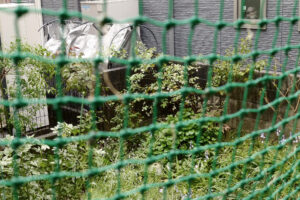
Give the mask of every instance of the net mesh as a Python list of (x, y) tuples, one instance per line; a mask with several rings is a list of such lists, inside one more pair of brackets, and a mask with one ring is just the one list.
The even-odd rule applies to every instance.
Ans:
[[(100, 55), (88, 61), (93, 63), (96, 80), (94, 93), (93, 97), (85, 98), (64, 95), (61, 69), (70, 62), (83, 62), (85, 60), (66, 56), (65, 43), (62, 43), (62, 51), (55, 59), (43, 57), (22, 51), (21, 42), (17, 41), (15, 51), (10, 53), (0, 51), (0, 58), (6, 58), (13, 61), (17, 81), (16, 98), (8, 100), (0, 98), (0, 105), (13, 110), (13, 124), (15, 131), (15, 136), (12, 140), (0, 139), (0, 148), (12, 147), (12, 177), (5, 177), (5, 163), (1, 163), (0, 193), (3, 199), (9, 198), (17, 199), (21, 198), (22, 186), (36, 183), (49, 184), (50, 191), (45, 191), (50, 199), (61, 199), (60, 193), (65, 186), (63, 180), (85, 178), (85, 183), (77, 189), (82, 193), (81, 198), (94, 199), (119, 199), (130, 198), (155, 199), (158, 193), (162, 199), (225, 199), (229, 198), (240, 199), (293, 199), (299, 198), (299, 144), (295, 142), (300, 134), (297, 130), (297, 122), (300, 115), (298, 107), (291, 116), (290, 112), (300, 93), (297, 89), (297, 74), (299, 70), (298, 63), (290, 70), (286, 70), (289, 52), (294, 49), (299, 50), (299, 45), (291, 45), (292, 32), (299, 19), (296, 13), (299, 1), (295, 0), (293, 7), (293, 16), (289, 18), (280, 16), (281, 0), (277, 1), (276, 10), (277, 14), (275, 18), (258, 20), (256, 33), (254, 39), (253, 47), (249, 53), (241, 54), (238, 50), (240, 35), (245, 25), (250, 23), (248, 19), (243, 19), (243, 13), (240, 19), (230, 23), (223, 21), (223, 12), (225, 1), (220, 0), (219, 20), (214, 22), (198, 17), (199, 7), (199, 1), (195, 0), (194, 5), (195, 9), (193, 17), (183, 20), (173, 20), (173, 1), (169, 0), (168, 17), (167, 21), (160, 21), (149, 18), (143, 14), (143, 1), (139, 0), (139, 17), (132, 20), (134, 29), (131, 45), (134, 50), (136, 44), (136, 30), (138, 26), (147, 23), (163, 28), (161, 39), (163, 53), (156, 58), (144, 60), (137, 57), (132, 50), (129, 59), (108, 58), (112, 62), (126, 66), (126, 77), (131, 77), (132, 67), (144, 64), (157, 64), (160, 74), (164, 64), (173, 61), (184, 63), (184, 86), (175, 91), (163, 92), (162, 77), (157, 78), (157, 90), (154, 94), (136, 93), (131, 93), (131, 82), (126, 79), (126, 92), (121, 94), (104, 95), (101, 88), (103, 83), (98, 66), (107, 59)], [(92, 127), (88, 133), (65, 138), (60, 134), (53, 140), (23, 137), (17, 112), (24, 107), (37, 104), (53, 106), (59, 123), (64, 121), (61, 106), (68, 103), (73, 103), (81, 105), (88, 105), (93, 114), (107, 102), (122, 101), (124, 106), (123, 124), (121, 129), (115, 132), (98, 130), (96, 126), (96, 116), (92, 115)], [(23, 97), (22, 92), (18, 63), (27, 58), (31, 58), (42, 62), (55, 64), (55, 76), (57, 95), (54, 99), (35, 99)], [(169, 151), (159, 154), (153, 154), (153, 147), (157, 130), (169, 128), (177, 135), (188, 125), (197, 123), (200, 127), (209, 121), (219, 124), (215, 143), (200, 145), (200, 136), (206, 133), (204, 129), (200, 128), (195, 146), (189, 149), (179, 149), (175, 141)], [(19, 160), (27, 158), (17, 153), (25, 144), (38, 145), (46, 145), (53, 149), (54, 158), (53, 171), (48, 173), (34, 173), (25, 175), (19, 168), (24, 164)], [(79, 171), (75, 170), (70, 171), (62, 169), (60, 152), (66, 145), (81, 142), (88, 142), (87, 167)], [(76, 17), (97, 22), (92, 17), (83, 16), (78, 12), (67, 10), (68, 0), (63, 0), (62, 9), (58, 11), (44, 9), (38, 10), (19, 6), (15, 9), (5, 9), (1, 8), (1, 12), (15, 13), (15, 24), (16, 37), (20, 36), (18, 20), (29, 12), (35, 12), (58, 17), (63, 27), (65, 20)], [(188, 47), (188, 57), (167, 56), (167, 35), (169, 30), (179, 25), (190, 25), (190, 31), (187, 43)], [(153, 110), (151, 124), (135, 128), (130, 128), (130, 102), (138, 98), (151, 101)], [(192, 48), (195, 29), (200, 23), (214, 28), (214, 40), (211, 54), (202, 56), (193, 55)], [(119, 156), (116, 162), (105, 163), (100, 166), (95, 166), (95, 145), (91, 144), (98, 139), (116, 139), (118, 144), (113, 151), (118, 151)], [(177, 123), (160, 123), (159, 118), (159, 106), (161, 99), (171, 97), (180, 94), (179, 114)], [(147, 147), (146, 158), (130, 158), (126, 153), (125, 144), (130, 136), (134, 136), (143, 133), (148, 133), (151, 137)], [(208, 69), (205, 89), (199, 89), (189, 86), (188, 77), (188, 67), (192, 62), (208, 60)], [(236, 31), (234, 43), (234, 54), (229, 56), (217, 54), (218, 35), (225, 27), (234, 27)], [(115, 180), (115, 184), (109, 196), (94, 195), (93, 177), (100, 176), (109, 171), (114, 171), (115, 175), (110, 178)], [(200, 114), (197, 118), (185, 120), (184, 115), (186, 97), (190, 94), (196, 94), (204, 96)], [(264, 51), (258, 49), (259, 38), (264, 26), (275, 23), (276, 29), (271, 49)], [(221, 61), (228, 61), (230, 65), (225, 84), (217, 87), (213, 85), (215, 63)], [(247, 82), (236, 82), (233, 77), (234, 71), (234, 64), (244, 59), (251, 59), (251, 64), (247, 76)], [(213, 96), (221, 92), (225, 92), (223, 108), (220, 116), (207, 116), (212, 95)], [(229, 113), (231, 93), (235, 88), (243, 88), (241, 108), (233, 113)], [(151, 172), (153, 163), (158, 163), (163, 160), (167, 160), (166, 169), (166, 177), (158, 180), (151, 180)], [(144, 168), (139, 175), (141, 181), (137, 178), (132, 180), (134, 187), (125, 189), (128, 179), (125, 169), (129, 166), (138, 166)], [(286, 45), (282, 47), (276, 47), (281, 21), (290, 23), (288, 38)], [(233, 140), (223, 140), (223, 133), (227, 122), (234, 118), (238, 120)], [(252, 108), (247, 108), (247, 101), (252, 87), (260, 87), (259, 100), (259, 106)], [(274, 75), (271, 68), (274, 57), (278, 52), (283, 52), (285, 56), (281, 69), (281, 73)], [(256, 77), (255, 72), (255, 66), (260, 55), (270, 56), (265, 65), (263, 75)], [(268, 81), (276, 81), (276, 88), (274, 94), (274, 100), (265, 103)], [(253, 130), (244, 135), (243, 125), (247, 123), (246, 114), (256, 114)], [(177, 157), (181, 155), (189, 156), (190, 159), (184, 173), (178, 176), (176, 165), (185, 166), (184, 162), (178, 163)], [(265, 128), (260, 128), (261, 119), (264, 111), (272, 109), (270, 124)], [(199, 168), (206, 162), (198, 156), (205, 154), (210, 149), (209, 169), (201, 171)], [(292, 80), (290, 87), (290, 92), (286, 95), (282, 95), (282, 88), (286, 79)], [(279, 136), (280, 142), (275, 144), (272, 140), (272, 135), (277, 129), (281, 130)], [(284, 139), (287, 124), (291, 124), (291, 136)], [(278, 120), (282, 101), (287, 103), (283, 110), (284, 116)], [(116, 22), (114, 19), (104, 18), (101, 24)], [(261, 143), (260, 137), (264, 139), (260, 149), (256, 150), (257, 142)], [(179, 184), (185, 184), (184, 190), (178, 191)], [(175, 198), (169, 188), (174, 188), (173, 193), (181, 194)], [(100, 187), (110, 180), (101, 180)], [(203, 187), (204, 193), (196, 192)], [(257, 171), (252, 171), (254, 165)], [(246, 3), (242, 0), (242, 6)], [(241, 154), (247, 155), (241, 158)], [(222, 159), (228, 155), (226, 160)]]

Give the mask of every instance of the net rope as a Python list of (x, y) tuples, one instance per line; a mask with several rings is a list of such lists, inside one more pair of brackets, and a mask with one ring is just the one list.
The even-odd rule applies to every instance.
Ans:
[[(64, 50), (54, 60), (21, 51), (21, 42), (17, 40), (17, 49), (11, 53), (0, 51), (0, 58), (8, 58), (14, 62), (14, 68), (17, 80), (17, 97), (12, 100), (0, 99), (0, 105), (9, 108), (13, 108), (15, 136), (12, 141), (0, 139), (0, 148), (10, 146), (13, 150), (13, 177), (8, 179), (0, 178), (1, 189), (12, 188), (12, 199), (19, 199), (20, 186), (36, 181), (49, 181), (51, 185), (51, 199), (61, 199), (57, 194), (57, 187), (63, 187), (63, 183), (57, 186), (58, 180), (66, 178), (87, 178), (86, 185), (86, 199), (93, 199), (90, 179), (94, 176), (112, 170), (116, 170), (117, 188), (111, 197), (103, 199), (110, 200), (124, 199), (139, 192), (144, 200), (150, 196), (145, 193), (153, 188), (163, 188), (163, 199), (168, 199), (168, 188), (180, 183), (187, 183), (188, 194), (192, 194), (192, 186), (194, 181), (200, 178), (206, 178), (207, 194), (200, 196), (187, 195), (186, 199), (228, 199), (232, 193), (236, 194), (235, 199), (275, 199), (284, 189), (289, 188), (289, 192), (281, 199), (291, 199), (299, 197), (300, 187), (299, 183), (300, 175), (290, 175), (294, 172), (299, 172), (300, 161), (298, 157), (300, 148), (297, 144), (290, 145), (300, 134), (297, 130), (297, 121), (300, 116), (300, 109), (292, 116), (288, 115), (291, 103), (299, 98), (300, 93), (296, 87), (296, 78), (300, 69), (298, 64), (299, 54), (294, 68), (287, 69), (290, 51), (297, 50), (300, 55), (300, 44), (295, 45), (291, 44), (293, 29), (298, 23), (299, 19), (297, 15), (298, 0), (294, 0), (292, 17), (284, 17), (280, 15), (282, 0), (276, 0), (276, 17), (259, 20), (251, 52), (246, 54), (238, 54), (239, 41), (243, 27), (250, 21), (242, 17), (231, 23), (224, 20), (224, 0), (220, 0), (219, 17), (217, 21), (212, 21), (199, 17), (199, 0), (194, 0), (194, 16), (183, 20), (173, 19), (174, 1), (168, 0), (168, 19), (164, 21), (155, 20), (144, 15), (143, 8), (143, 0), (139, 0), (139, 16), (133, 19), (121, 22), (132, 22), (134, 31), (131, 43), (132, 53), (128, 59), (108, 58), (110, 62), (126, 65), (126, 77), (130, 77), (133, 66), (141, 64), (154, 64), (158, 66), (160, 74), (164, 63), (175, 61), (184, 63), (184, 86), (176, 91), (162, 92), (162, 78), (157, 78), (158, 90), (153, 94), (131, 93), (130, 81), (126, 82), (126, 94), (105, 96), (101, 94), (102, 82), (98, 65), (108, 59), (101, 56), (88, 60), (94, 64), (94, 71), (96, 78), (96, 85), (93, 98), (84, 98), (64, 95), (61, 73), (62, 67), (69, 63), (86, 61), (84, 59), (67, 57)], [(96, 115), (92, 116), (92, 131), (86, 134), (70, 137), (63, 137), (59, 134), (54, 140), (31, 138), (23, 137), (18, 118), (18, 110), (29, 105), (45, 104), (54, 107), (59, 122), (63, 122), (61, 105), (72, 103), (88, 105), (92, 111), (96, 112), (98, 107), (107, 102), (116, 101), (121, 99), (125, 105), (123, 126), (120, 131), (99, 131), (96, 127)], [(88, 169), (81, 171), (62, 171), (60, 165), (59, 149), (66, 145), (77, 142), (94, 140), (101, 138), (115, 138), (119, 140), (119, 161), (100, 167), (94, 167), (93, 162), (94, 146), (89, 144), (88, 163)], [(219, 124), (219, 130), (216, 144), (200, 145), (199, 139), (204, 132), (200, 128), (196, 145), (193, 149), (186, 150), (178, 149), (175, 142), (171, 151), (158, 155), (154, 155), (152, 150), (156, 131), (163, 128), (169, 128), (174, 129), (176, 134), (184, 127), (190, 124), (197, 123), (201, 126), (207, 122), (215, 122)], [(22, 93), (18, 63), (28, 57), (42, 62), (55, 64), (55, 79), (58, 95), (53, 99), (32, 99), (23, 97)], [(54, 149), (55, 159), (55, 166), (54, 171), (48, 174), (25, 176), (20, 175), (17, 151), (23, 144), (47, 145)], [(163, 29), (161, 37), (162, 53), (159, 57), (147, 60), (140, 59), (135, 54), (137, 26), (148, 23)], [(149, 183), (149, 166), (166, 158), (171, 169), (177, 155), (190, 155), (192, 159), (190, 166), (189, 175), (174, 178), (173, 170), (168, 170), (167, 181)], [(14, 13), (16, 17), (14, 24), (17, 38), (21, 38), (18, 24), (19, 19), (28, 13), (39, 13), (46, 15), (58, 17), (63, 28), (64, 21), (73, 18), (80, 18), (98, 23), (96, 19), (68, 9), (68, 0), (63, 0), (62, 8), (59, 12), (47, 9), (36, 10), (24, 7), (20, 5), (15, 9), (0, 8), (0, 12)], [(153, 107), (152, 124), (132, 129), (129, 125), (130, 101), (140, 98), (153, 101)], [(187, 42), (188, 56), (184, 57), (171, 56), (167, 54), (167, 40), (168, 31), (180, 25), (190, 25), (190, 30)], [(213, 46), (211, 54), (200, 56), (192, 54), (193, 39), (196, 27), (201, 24), (214, 28)], [(151, 137), (146, 159), (127, 159), (124, 144), (129, 136), (137, 135), (144, 132), (149, 132)], [(171, 97), (175, 95), (181, 95), (179, 121), (174, 124), (163, 123), (159, 122), (159, 113), (158, 106), (161, 99)], [(189, 86), (187, 68), (192, 62), (205, 60), (209, 63), (206, 86), (203, 90)], [(137, 165), (144, 166), (143, 184), (129, 191), (122, 190), (122, 169), (130, 165)], [(200, 118), (187, 120), (183, 119), (185, 100), (190, 93), (204, 95), (204, 100)], [(235, 28), (234, 51), (234, 56), (218, 55), (217, 50), (219, 32), (227, 27)], [(214, 64), (218, 60), (224, 60), (232, 63), (228, 76), (227, 83), (218, 87), (212, 86)], [(217, 117), (206, 115), (208, 109), (209, 97), (222, 91), (226, 91), (222, 115)], [(247, 82), (233, 82), (233, 64), (247, 58), (252, 60)], [(197, 155), (207, 150), (214, 150), (211, 170), (201, 173), (195, 172)], [(274, 24), (276, 28), (271, 49), (263, 50), (258, 49), (260, 36), (264, 26)], [(243, 88), (243, 96), (241, 109), (233, 113), (227, 113), (230, 106), (230, 91), (236, 88)], [(286, 124), (293, 122), (292, 131), (293, 135), (281, 143), (275, 145), (271, 143), (271, 134), (277, 129), (285, 130)], [(222, 140), (225, 123), (235, 118), (239, 119), (234, 140), (226, 141)], [(259, 98), (259, 106), (255, 108), (247, 108), (247, 102), (250, 87), (263, 85)], [(281, 21), (290, 23), (288, 38), (285, 46), (280, 47), (276, 46), (280, 29)], [(278, 82), (274, 101), (264, 104), (267, 87), (264, 83), (274, 80)], [(268, 56), (268, 61), (263, 76), (255, 78), (255, 65), (260, 55)], [(282, 51), (284, 56), (280, 75), (273, 75), (271, 69), (274, 55)], [(218, 162), (220, 151), (224, 147), (232, 147), (230, 164), (219, 167)], [(256, 114), (255, 125), (252, 132), (242, 135), (246, 114)], [(262, 113), (271, 108), (275, 109), (269, 128), (259, 128)], [(224, 171), (230, 174), (228, 178), (223, 180), (227, 186), (225, 190), (218, 191), (214, 186), (214, 178)], [(291, 92), (286, 97), (280, 94), (284, 79), (294, 76)], [(248, 151), (248, 157), (242, 160), (238, 159), (238, 147), (248, 140), (251, 141)], [(256, 158), (260, 158), (258, 165), (260, 170), (255, 177), (248, 177), (249, 166)], [(266, 133), (264, 148), (257, 152), (253, 152), (256, 138)], [(288, 102), (283, 120), (278, 121), (279, 103)], [(265, 155), (271, 151), (275, 152), (271, 163), (266, 166)], [(251, 190), (248, 196), (243, 196), (242, 191), (245, 185), (252, 183)], [(233, 178), (236, 174), (236, 170), (242, 166), (239, 181), (234, 183)], [(120, 22), (110, 18), (103, 18), (101, 24)], [(289, 149), (284, 156), (279, 154), (280, 150), (289, 145)], [(263, 188), (257, 185), (264, 177), (267, 184)], [(283, 166), (290, 161), (290, 167), (287, 171), (283, 171)], [(279, 169), (279, 174), (273, 177), (275, 169)], [(104, 13), (108, 2), (104, 1)], [(64, 41), (61, 50), (65, 49)]]

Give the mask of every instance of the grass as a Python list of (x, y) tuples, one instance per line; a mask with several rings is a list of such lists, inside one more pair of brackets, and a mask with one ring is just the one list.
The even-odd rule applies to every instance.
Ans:
[[(165, 159), (151, 165), (148, 170), (148, 178), (147, 183), (151, 186), (144, 194), (145, 199), (163, 199), (164, 195), (168, 199), (186, 199), (189, 193), (189, 186), (188, 181), (176, 182), (192, 174), (196, 177), (190, 182), (191, 198), (199, 199), (209, 194), (213, 195), (213, 199), (232, 199), (252, 197), (252, 199), (265, 199), (270, 196), (273, 199), (292, 199), (300, 198), (300, 193), (296, 189), (300, 187), (299, 174), (299, 154), (295, 145), (288, 143), (279, 149), (277, 144), (267, 145), (268, 149), (264, 152), (265, 144), (261, 142), (256, 142), (252, 145), (252, 141), (247, 141), (235, 147), (224, 147), (220, 148), (217, 158), (214, 149), (210, 149), (196, 157), (194, 168), (192, 165), (192, 157), (190, 156), (180, 160), (175, 159), (170, 170), (169, 163)], [(120, 170), (120, 193), (128, 194), (125, 199), (141, 199), (142, 195), (137, 189), (142, 187), (144, 183), (145, 165), (128, 165)], [(99, 199), (112, 198), (117, 194), (118, 182), (118, 170), (111, 170), (102, 174), (92, 183), (93, 187), (91, 194), (93, 199)], [(134, 157), (139, 158), (139, 152), (147, 151), (144, 146), (136, 152), (132, 152), (126, 159)], [(197, 177), (211, 172), (214, 169), (224, 169), (210, 177)], [(167, 188), (162, 187), (169, 179), (175, 180), (176, 184), (171, 185)], [(191, 173), (191, 166), (195, 172)], [(239, 163), (234, 166), (230, 163)], [(115, 162), (119, 162), (116, 158)]]

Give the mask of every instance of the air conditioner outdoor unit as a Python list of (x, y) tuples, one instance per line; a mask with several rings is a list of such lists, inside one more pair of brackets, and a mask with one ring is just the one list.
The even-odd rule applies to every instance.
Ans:
[[(15, 9), (20, 5), (24, 7), (32, 9), (37, 8), (37, 4), (27, 3), (18, 4), (14, 3), (9, 3), (5, 4), (0, 4), (0, 51), (7, 52), (11, 44), (12, 43), (16, 42), (17, 37), (15, 27), (15, 17), (16, 17), (14, 12), (4, 12), (3, 9), (11, 10)], [(43, 32), (38, 32), (38, 28), (42, 26), (42, 14), (35, 12), (30, 12), (19, 18), (18, 22), (19, 34), (22, 43), (25, 43), (34, 46), (43, 44)], [(46, 106), (41, 106), (40, 111), (39, 109), (35, 116), (36, 122), (36, 126), (33, 128), (39, 128), (44, 127), (49, 125), (48, 111)], [(14, 87), (16, 76), (13, 69), (5, 76), (7, 88)], [(21, 112), (26, 114), (32, 107), (28, 106), (20, 111)], [(11, 107), (10, 113), (13, 114), (13, 110)], [(30, 66), (28, 66), (28, 70), (30, 70)], [(4, 116), (0, 116), (0, 122), (2, 117)], [(1, 81), (0, 84), (4, 84)], [(11, 96), (8, 93), (7, 96)], [(0, 99), (5, 97), (0, 97)]]
[[(106, 16), (118, 21), (122, 21), (125, 20), (139, 16), (139, 11), (138, 0), (107, 0), (106, 3)], [(103, 19), (105, 13), (104, 12), (104, 2), (103, 0), (101, 1), (82, 1), (81, 4), (81, 10), (82, 14), (90, 16), (95, 18), (99, 20)]]
[[(39, 45), (37, 44), (43, 45), (43, 32), (38, 32), (38, 28), (42, 26), (42, 17), (40, 13), (30, 12), (21, 17), (18, 22), (18, 25), (22, 42), (25, 42), (31, 45)], [(15, 17), (16, 17), (14, 12), (5, 12), (0, 10), (0, 32), (1, 42), (3, 50), (9, 47), (10, 43), (16, 41), (15, 21)], [(0, 4), (0, 9), (14, 9), (19, 5), (15, 3), (9, 3), (7, 4)], [(35, 4), (28, 3), (18, 4), (20, 5), (32, 9), (36, 8)]]

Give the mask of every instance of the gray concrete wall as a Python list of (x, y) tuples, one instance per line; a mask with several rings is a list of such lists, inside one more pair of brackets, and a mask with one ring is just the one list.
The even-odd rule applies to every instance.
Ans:
[[(290, 101), (282, 99), (276, 104), (270, 105), (276, 100), (276, 93), (278, 92), (280, 98), (287, 97), (294, 94), (291, 88), (295, 79), (293, 75), (290, 75), (283, 79), (282, 80), (282, 85), (279, 92), (277, 87), (273, 86), (278, 84), (278, 80), (273, 82), (269, 81), (266, 84), (264, 99), (263, 103), (264, 104), (260, 105), (260, 95), (264, 87), (262, 83), (258, 84), (253, 87), (248, 87), (248, 94), (246, 100), (246, 109), (256, 109), (264, 107), (265, 109), (260, 112), (249, 112), (244, 114), (243, 118), (235, 117), (227, 121), (228, 125), (233, 128), (238, 128), (241, 124), (243, 132), (249, 132), (254, 131), (255, 124), (257, 123), (257, 119), (259, 119), (259, 123), (257, 125), (258, 130), (268, 128), (272, 126), (272, 122), (276, 112), (276, 117), (275, 124), (280, 122), (284, 119), (295, 116), (297, 114), (299, 106), (300, 98), (298, 97)], [(243, 107), (243, 104), (245, 88), (235, 88), (230, 92), (230, 96), (228, 110), (228, 114), (238, 113)], [(300, 131), (300, 127), (299, 118), (288, 121), (285, 126), (286, 132), (284, 132), (288, 134), (292, 131), (294, 126), (296, 127), (296, 132)], [(299, 77), (296, 77), (295, 91), (299, 91), (300, 87), (299, 81)], [(255, 76), (256, 78), (261, 77), (265, 75), (264, 73), (257, 73)], [(240, 124), (242, 119), (244, 123)]]
[[(196, 27), (192, 42), (192, 54), (196, 55), (199, 54), (209, 54), (213, 52), (214, 37), (217, 38), (215, 51), (218, 53), (224, 54), (225, 50), (234, 45), (234, 41), (237, 33), (236, 29), (232, 27), (226, 27), (215, 36), (215, 28), (204, 24), (200, 24)], [(274, 38), (276, 31), (276, 27), (274, 23), (268, 24), (266, 29), (261, 32), (258, 42), (258, 50), (264, 50), (271, 49), (273, 42), (276, 47), (282, 47), (287, 45), (288, 37), (290, 30), (290, 22), (280, 22), (279, 33), (276, 41)], [(163, 21), (167, 19), (168, 7), (168, 0), (156, 1), (158, 0), (148, 0), (144, 2), (144, 15), (157, 20)], [(203, 19), (213, 22), (217, 22), (219, 18), (220, 6), (220, 0), (199, 0), (198, 16)], [(184, 56), (188, 55), (188, 41), (190, 30), (190, 25), (181, 25), (175, 27), (175, 39), (174, 44), (176, 56)], [(174, 0), (174, 19), (186, 19), (194, 16), (195, 10), (194, 0)], [(223, 18), (225, 22), (234, 22), (234, 0), (224, 0)], [(281, 2), (279, 14), (285, 17), (291, 17), (294, 4), (294, 0), (286, 0)], [(276, 15), (276, 0), (267, 0), (267, 19), (273, 19)], [(292, 27), (290, 44), (295, 45), (300, 43), (300, 35), (298, 31), (298, 24)], [(298, 51), (294, 50), (289, 53), (289, 58), (286, 64), (287, 68), (289, 69), (294, 67)], [(161, 28), (151, 25), (150, 27), (155, 33), (161, 45)], [(283, 52), (279, 52), (276, 57), (276, 60), (283, 64), (286, 57)], [(247, 29), (243, 29), (240, 37), (245, 37), (247, 33)], [(143, 38), (148, 38), (148, 35), (144, 35)], [(298, 4), (296, 12), (298, 15)], [(255, 35), (257, 31), (253, 30)]]

